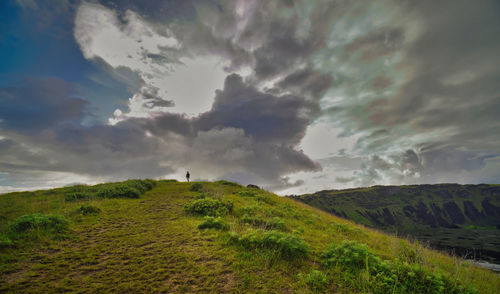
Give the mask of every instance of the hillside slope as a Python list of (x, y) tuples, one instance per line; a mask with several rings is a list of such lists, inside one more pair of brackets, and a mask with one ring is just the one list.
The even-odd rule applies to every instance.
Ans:
[(328, 190), (292, 197), (295, 199), (321, 209), (368, 226), (405, 236), (410, 235), (424, 241), (428, 241), (434, 247), (446, 249), (452, 249), (458, 254), (478, 258), (500, 264), (500, 185), (477, 185), (437, 184), (435, 185), (384, 186), (375, 186), (366, 188), (339, 190)]
[(329, 293), (333, 292), (348, 293), (426, 292), (477, 293), (474, 289), (481, 289), (481, 293), (499, 293), (500, 277), (493, 272), (475, 267), (466, 261), (450, 257), (413, 243), (366, 228), (295, 201), (262, 190), (245, 188), (230, 182), (182, 183), (164, 180), (160, 181), (117, 183), (91, 187), (77, 186), (44, 191), (11, 193), (0, 196), (0, 292), (44, 293), (63, 292), (92, 293), (112, 292), (119, 293), (157, 292), (172, 293)]

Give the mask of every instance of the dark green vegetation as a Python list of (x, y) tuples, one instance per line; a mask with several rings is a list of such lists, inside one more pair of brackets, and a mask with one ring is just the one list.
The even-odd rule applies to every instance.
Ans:
[[(154, 292), (181, 293), (189, 292), (216, 293), (367, 293), (475, 293), (474, 289), (480, 289), (482, 293), (496, 293), (500, 287), (500, 276), (490, 271), (475, 267), (471, 263), (425, 248), (420, 245), (366, 228), (287, 198), (282, 198), (263, 190), (246, 188), (230, 182), (199, 182), (195, 191), (190, 190), (195, 184), (164, 181), (147, 181), (153, 185), (150, 190), (132, 187), (141, 193), (139, 198), (100, 197), (98, 192), (107, 185), (123, 187), (137, 182), (131, 181), (93, 186), (77, 186), (44, 191), (11, 193), (0, 196), (0, 292), (39, 293), (64, 292), (99, 293), (103, 292), (126, 293)], [(90, 195), (76, 199), (66, 199), (68, 194), (77, 192)]]
[(452, 250), (458, 255), (485, 260), (496, 263), (500, 263), (500, 185), (474, 185), (438, 184), (436, 185), (378, 186), (366, 188), (339, 190), (326, 190), (315, 193), (291, 197), (294, 199), (364, 225), (380, 229), (403, 236), (411, 236), (428, 243), (435, 248)]
[(59, 189), (65, 192), (65, 201), (73, 201), (86, 200), (98, 198), (137, 198), (144, 193), (152, 189), (156, 185), (156, 181), (145, 179), (147, 180), (132, 180), (116, 183), (110, 183), (94, 185), (95, 186), (78, 185)]

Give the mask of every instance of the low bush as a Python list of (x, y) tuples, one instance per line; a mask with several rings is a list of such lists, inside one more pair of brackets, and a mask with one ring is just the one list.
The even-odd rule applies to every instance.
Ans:
[(106, 186), (99, 189), (96, 194), (98, 198), (139, 198), (139, 197), (141, 193), (136, 189), (129, 186), (123, 184), (123, 185)]
[(302, 239), (287, 233), (280, 232), (271, 230), (263, 232), (259, 231), (254, 231), (248, 234), (242, 236), (232, 235), (230, 241), (248, 249), (263, 249), (275, 251), (281, 257), (287, 259), (292, 259), (305, 257), (310, 251), (309, 245)]
[(470, 287), (464, 287), (440, 273), (434, 273), (425, 267), (417, 264), (402, 263), (397, 260), (393, 261), (386, 261), (382, 263), (377, 272), (373, 272), (371, 281), (369, 287), (373, 293), (386, 293), (390, 292), (403, 293), (463, 293), (471, 294), (480, 292)]
[(46, 215), (35, 213), (37, 214), (24, 215), (14, 220), (7, 229), (4, 239), (5, 245), (11, 244), (10, 240), (21, 239), (31, 239), (36, 240), (43, 236), (49, 236), (52, 238), (58, 239), (65, 238), (69, 227), (69, 223), (62, 215)]
[(205, 198), (201, 199), (197, 199), (188, 203), (184, 207), (185, 211), (189, 213), (202, 215), (207, 216), (222, 216), (232, 212), (233, 208), (233, 203), (229, 202), (224, 202), (216, 199), (210, 198)]
[(230, 227), (219, 217), (206, 216), (204, 219), (204, 221), (198, 225), (198, 229), (202, 229), (213, 228), (219, 230), (226, 230)]
[[(424, 267), (418, 264), (409, 264), (398, 259), (391, 261), (383, 261), (377, 256), (371, 252), (365, 244), (361, 244), (354, 241), (344, 241), (343, 243), (330, 245), (323, 253), (320, 257), (324, 266), (331, 269), (335, 268), (339, 269), (344, 273), (343, 277), (348, 283), (352, 283), (354, 287), (361, 289), (369, 288), (371, 292), (376, 293), (476, 293), (478, 292), (471, 288), (464, 288), (440, 273), (435, 273)], [(367, 273), (369, 278), (360, 283), (355, 281), (360, 281), (354, 277), (359, 277), (361, 272)]]
[(142, 180), (128, 180), (121, 183), (117, 186), (125, 186), (136, 189), (141, 194), (142, 194), (154, 188), (156, 184), (157, 183), (153, 180), (149, 179), (146, 179)]
[(36, 213), (36, 214), (25, 215), (18, 218), (9, 226), (10, 231), (20, 233), (32, 230), (45, 230), (53, 232), (61, 232), (67, 230), (69, 223), (63, 216), (59, 215), (45, 215)]
[(371, 252), (369, 250), (368, 246), (354, 241), (344, 241), (340, 244), (331, 244), (321, 255), (322, 264), (327, 268), (339, 266), (345, 270), (352, 271), (357, 271), (361, 269), (368, 269), (380, 265), (381, 260)]
[(78, 212), (84, 215), (95, 214), (97, 214), (101, 212), (101, 209), (97, 207), (90, 205), (82, 205), (78, 210)]
[(178, 182), (178, 180), (174, 179), (161, 179), (163, 180), (159, 180), (159, 182), (169, 183)]
[(153, 189), (156, 184), (155, 180), (146, 179), (142, 180), (128, 180), (123, 182), (100, 184), (93, 186), (83, 186), (81, 185), (72, 187), (64, 188), (67, 193), (65, 196), (66, 201), (87, 200), (93, 198), (139, 198), (139, 196), (152, 189)]
[(262, 226), (266, 224), (266, 221), (260, 215), (252, 216), (246, 214), (241, 218), (241, 222), (255, 226)]
[(202, 191), (203, 187), (202, 184), (198, 183), (195, 183), (191, 185), (190, 190), (191, 191), (196, 192), (198, 192)]
[(241, 185), (237, 183), (224, 180), (220, 180), (220, 181), (215, 182), (222, 185), (233, 186), (238, 187), (242, 187)]
[(72, 192), (74, 193), (69, 193), (65, 195), (65, 200), (68, 201), (73, 201), (82, 200), (90, 198), (90, 194), (89, 193), (79, 192)]

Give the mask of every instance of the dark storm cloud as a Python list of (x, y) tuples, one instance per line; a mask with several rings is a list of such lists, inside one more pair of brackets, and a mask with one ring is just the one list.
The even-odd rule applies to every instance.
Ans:
[[(237, 1), (147, 1), (116, 0), (98, 2), (117, 13), (120, 30), (127, 30), (128, 11), (133, 11), (160, 35), (174, 37), (179, 44), (171, 48), (160, 48), (154, 53), (142, 49), (141, 61), (168, 68), (182, 57), (197, 58), (216, 55), (227, 61), (227, 76), (223, 89), (217, 90), (211, 110), (191, 118), (181, 114), (158, 112), (158, 108), (174, 106), (156, 87), (146, 83), (147, 73), (142, 76), (126, 66), (113, 68), (98, 56), (89, 57), (116, 79), (126, 84), (131, 92), (142, 97), (145, 107), (152, 111), (145, 117), (128, 117), (114, 125), (82, 125), (82, 119), (89, 115), (87, 102), (80, 97), (73, 86), (56, 79), (30, 81), (17, 87), (3, 88), (0, 93), (1, 170), (20, 175), (27, 170), (67, 172), (109, 179), (133, 177), (156, 177), (188, 167), (218, 177), (280, 189), (303, 185), (303, 181), (290, 179), (286, 176), (301, 171), (319, 171), (321, 167), (298, 149), (308, 126), (322, 115), (330, 117), (335, 126), (344, 130), (342, 136), (356, 135), (358, 139), (354, 149), (340, 155), (319, 161), (320, 165), (333, 167), (342, 172), (357, 170), (353, 177), (332, 177), (336, 182), (360, 185), (447, 181), (457, 173), (463, 174), (462, 181), (475, 182), (485, 179), (483, 169), (499, 172), (498, 160), (500, 141), (500, 82), (500, 22), (498, 1), (416, 1), (410, 2), (388, 1), (327, 1), (323, 3), (282, 1), (246, 1), (242, 13)], [(230, 71), (249, 68), (250, 73), (244, 78)], [(70, 6), (64, 15), (74, 15)], [(33, 1), (25, 1), (27, 12)]]
[[(302, 170), (319, 170), (319, 166), (295, 148), (300, 141), (310, 120), (319, 112), (317, 106), (298, 97), (287, 95), (279, 97), (264, 93), (245, 83), (239, 75), (231, 75), (226, 80), (224, 89), (218, 92), (213, 108), (199, 117), (189, 118), (183, 115), (167, 113), (151, 118), (130, 118), (113, 125), (84, 126), (66, 122), (81, 118), (81, 111), (87, 103), (81, 99), (70, 98), (72, 88), (60, 81), (49, 83), (50, 87), (42, 88), (36, 83), (26, 84), (22, 91), (9, 91), (16, 94), (17, 101), (29, 101), (31, 105), (43, 102), (42, 118), (51, 117), (48, 122), (40, 121), (41, 117), (33, 117), (25, 125), (8, 117), (4, 117), (6, 139), (0, 141), (2, 170), (16, 176), (27, 170), (58, 172), (68, 172), (111, 180), (124, 179), (131, 177), (154, 177), (172, 172), (185, 166), (190, 166), (195, 170), (231, 179), (235, 175), (244, 175), (242, 182), (247, 183), (251, 179), (269, 187), (290, 187), (303, 182), (289, 182), (283, 175)], [(74, 100), (83, 106), (58, 116), (59, 108), (51, 106), (49, 97), (66, 110), (71, 109), (68, 103)], [(35, 126), (44, 133), (34, 132), (28, 137), (18, 130), (22, 126), (30, 126), (30, 130)], [(153, 100), (157, 98), (155, 91), (144, 91), (143, 96)], [(29, 146), (26, 148), (18, 148), (14, 146)]]
[[(295, 10), (295, 5), (285, 2), (278, 2), (271, 4), (264, 2), (259, 2), (259, 9), (256, 9), (251, 22), (241, 36), (241, 42), (255, 42), (260, 45), (257, 50), (253, 51), (253, 65), (255, 77), (260, 80), (264, 80), (282, 76), (288, 72), (293, 74), (302, 66), (311, 66), (308, 63), (311, 56), (324, 48), (329, 24), (335, 16), (335, 9), (339, 12), (344, 9), (337, 5), (338, 0), (316, 5), (308, 21), (310, 26), (309, 31), (305, 30), (307, 26), (297, 14), (294, 14), (290, 17), (279, 17), (280, 12)], [(273, 4), (277, 5), (271, 9), (276, 9), (277, 15), (274, 17), (269, 17), (268, 12)]]
[(332, 75), (318, 73), (310, 69), (305, 69), (303, 70), (297, 71), (287, 76), (277, 84), (280, 88), (290, 90), (296, 91), (301, 94), (314, 99), (318, 99), (322, 98), (326, 90), (332, 86), (333, 80)]
[(38, 132), (47, 129), (53, 128), (62, 123), (74, 123), (78, 124), (85, 115), (88, 102), (80, 98), (77, 98), (78, 92), (75, 86), (57, 78), (39, 78), (27, 80), (19, 86), (0, 89), (0, 126), (4, 129), (22, 132)]
[[(421, 20), (419, 33), (415, 40), (406, 43), (406, 24), (383, 31), (369, 33), (345, 46), (346, 52), (360, 52), (362, 60), (372, 60), (387, 54), (398, 54), (403, 57), (398, 64), (399, 69), (408, 72), (406, 81), (394, 89), (392, 78), (386, 75), (380, 75), (372, 81), (373, 91), (377, 93), (381, 90), (396, 90), (395, 95), (386, 95), (369, 103), (338, 106), (333, 113), (343, 120), (348, 133), (364, 132), (357, 145), (358, 150), (366, 154), (383, 154), (385, 159), (375, 156), (365, 162), (364, 172), (359, 174), (364, 184), (375, 183), (384, 177), (393, 179), (396, 184), (402, 181), (433, 182), (437, 179), (452, 179), (451, 173), (469, 173), (471, 177), (464, 176), (461, 181), (478, 182), (489, 177), (482, 171), (488, 163), (488, 159), (500, 154), (500, 122), (498, 114), (500, 110), (500, 59), (500, 19), (498, 13), (500, 5), (497, 1), (470, 2), (466, 1), (420, 1), (408, 3), (404, 8)], [(353, 114), (363, 114), (356, 118)], [(388, 160), (383, 165), (380, 160)], [(408, 151), (403, 148), (412, 146)]]
[(316, 104), (305, 101), (302, 97), (287, 95), (279, 97), (268, 94), (261, 93), (253, 87), (245, 84), (239, 75), (234, 74), (227, 77), (225, 83), (223, 90), (217, 92), (211, 111), (202, 114), (198, 122), (201, 130), (206, 130), (215, 127), (228, 127), (241, 128), (249, 135), (260, 141), (275, 142), (281, 144), (298, 144), (304, 135), (307, 126), (311, 120), (315, 118), (319, 112), (319, 108)]

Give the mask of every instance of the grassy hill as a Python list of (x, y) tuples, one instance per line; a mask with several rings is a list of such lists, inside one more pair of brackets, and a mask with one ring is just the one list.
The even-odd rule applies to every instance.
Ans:
[(0, 195), (0, 292), (31, 293), (71, 292), (88, 293), (116, 292), (121, 293), (155, 292), (176, 293), (332, 293), (480, 293), (497, 293), (500, 288), (500, 277), (493, 272), (476, 267), (466, 261), (424, 248), (420, 245), (361, 226), (298, 202), (262, 190), (247, 188), (226, 181), (190, 183), (170, 181), (135, 180), (94, 186), (76, 186), (36, 192), (19, 192)]
[(492, 262), (500, 263), (500, 185), (477, 185), (438, 184), (434, 185), (384, 186), (376, 186), (365, 188), (338, 190), (328, 190), (292, 197), (295, 199), (321, 209), (365, 225), (404, 236), (409, 235), (430, 243), (434, 247), (444, 249), (452, 249), (458, 254), (478, 258)]

